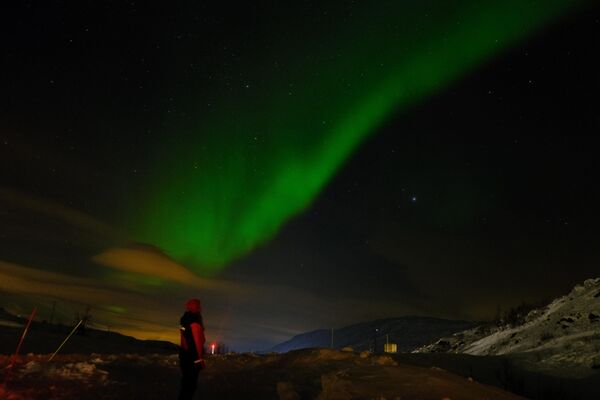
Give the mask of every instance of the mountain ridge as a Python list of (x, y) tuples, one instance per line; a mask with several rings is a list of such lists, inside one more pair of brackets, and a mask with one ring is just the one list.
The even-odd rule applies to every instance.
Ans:
[(335, 329), (319, 329), (299, 334), (294, 336), (288, 340), (272, 347), (266, 351), (281, 353), (306, 348), (328, 348), (341, 349), (345, 347), (351, 347), (357, 351), (368, 350), (378, 352), (383, 352), (384, 343), (388, 342), (397, 344), (398, 351), (410, 351), (418, 347), (431, 342), (443, 336), (480, 325), (480, 322), (442, 319), (434, 317), (411, 316), (384, 318), (349, 325)]
[[(61, 350), (61, 354), (67, 354), (82, 353), (86, 354), (97, 353), (136, 353), (143, 354), (156, 353), (169, 354), (177, 352), (177, 347), (174, 343), (158, 340), (142, 340), (113, 331), (103, 330), (88, 327), (73, 334)], [(21, 354), (33, 353), (40, 354), (46, 354), (54, 352), (71, 331), (76, 324), (52, 324), (45, 321), (39, 321), (33, 320), (23, 343)], [(0, 306), (0, 354), (10, 354), (14, 352), (28, 318), (15, 315)]]

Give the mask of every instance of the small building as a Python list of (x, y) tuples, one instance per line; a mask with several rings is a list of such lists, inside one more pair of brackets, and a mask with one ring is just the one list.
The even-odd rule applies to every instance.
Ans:
[(384, 346), (384, 352), (387, 353), (397, 353), (397, 344), (395, 343), (385, 343)]

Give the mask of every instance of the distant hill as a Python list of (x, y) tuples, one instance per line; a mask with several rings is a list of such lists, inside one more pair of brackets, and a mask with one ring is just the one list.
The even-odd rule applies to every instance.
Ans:
[[(382, 352), (386, 340), (397, 344), (399, 352), (407, 352), (435, 341), (442, 337), (481, 325), (477, 322), (446, 320), (435, 318), (411, 316), (406, 317), (382, 319), (364, 323), (360, 323), (333, 330), (333, 348), (338, 349), (350, 347), (357, 351), (370, 350), (374, 347), (377, 352)], [(267, 351), (281, 353), (304, 348), (327, 348), (331, 347), (332, 330), (328, 329), (320, 329), (295, 336), (289, 340), (273, 347)]]
[[(88, 328), (82, 333), (77, 333), (73, 335), (61, 350), (61, 354), (82, 353), (80, 354), (103, 353), (123, 354), (128, 353), (146, 354), (157, 353), (173, 353), (177, 352), (177, 346), (170, 342), (153, 340), (141, 340), (115, 332), (110, 332)], [(53, 353), (75, 326), (50, 324), (42, 322), (34, 321), (31, 326), (20, 353), (25, 354), (29, 353), (42, 354)], [(10, 354), (14, 352), (27, 320), (12, 314), (0, 307), (0, 354)]]

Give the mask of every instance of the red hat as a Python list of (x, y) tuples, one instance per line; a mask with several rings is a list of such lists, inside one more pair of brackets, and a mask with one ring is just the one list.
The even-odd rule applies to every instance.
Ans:
[(199, 299), (194, 298), (187, 301), (185, 307), (186, 305), (186, 310), (192, 313), (200, 313), (201, 311), (201, 303)]

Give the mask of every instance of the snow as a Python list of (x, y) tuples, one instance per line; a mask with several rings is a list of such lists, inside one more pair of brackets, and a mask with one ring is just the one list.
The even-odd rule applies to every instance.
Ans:
[(519, 355), (523, 360), (535, 361), (539, 368), (549, 370), (569, 370), (576, 375), (587, 376), (600, 366), (600, 278), (586, 280), (583, 284), (575, 286), (568, 295), (556, 299), (546, 307), (533, 310), (527, 315), (523, 324), (518, 326), (486, 327), (479, 327), (458, 333), (450, 337), (441, 339), (434, 344), (417, 349), (416, 352), (448, 352), (475, 355)]

